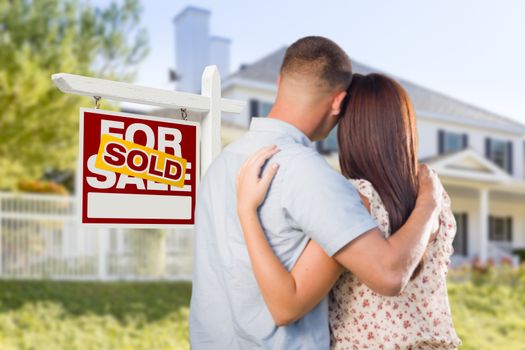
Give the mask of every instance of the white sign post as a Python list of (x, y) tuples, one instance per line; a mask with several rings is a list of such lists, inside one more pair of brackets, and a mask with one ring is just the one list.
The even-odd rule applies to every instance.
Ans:
[[(202, 116), (200, 130), (200, 154), (196, 159), (200, 159), (200, 164), (194, 164), (200, 167), (195, 173), (202, 176), (208, 167), (221, 150), (221, 112), (239, 114), (244, 107), (246, 102), (221, 98), (221, 89), (220, 76), (216, 66), (207, 66), (203, 72), (201, 94), (195, 94), (140, 86), (132, 84), (63, 73), (54, 74), (52, 78), (53, 82), (62, 92), (118, 101), (135, 103), (173, 109), (184, 109), (188, 114), (197, 113)], [(132, 221), (121, 220), (117, 223), (110, 226), (131, 226), (136, 227), (137, 220)], [(140, 225), (144, 227), (152, 227), (167, 226), (162, 224), (155, 224), (151, 225)], [(184, 227), (192, 227), (192, 222), (183, 226)], [(148, 151), (155, 152), (152, 148)], [(82, 163), (81, 168), (86, 166)], [(82, 182), (77, 180), (77, 184)], [(77, 192), (81, 192), (79, 187)]]

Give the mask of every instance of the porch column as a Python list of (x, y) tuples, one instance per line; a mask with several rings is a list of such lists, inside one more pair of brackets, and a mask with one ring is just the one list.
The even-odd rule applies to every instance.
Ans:
[(488, 242), (489, 234), (488, 230), (489, 204), (489, 192), (488, 188), (481, 188), (479, 191), (479, 209), (480, 231), (479, 233), (480, 237), (480, 242), (479, 258), (481, 263), (485, 263), (487, 259), (488, 251)]

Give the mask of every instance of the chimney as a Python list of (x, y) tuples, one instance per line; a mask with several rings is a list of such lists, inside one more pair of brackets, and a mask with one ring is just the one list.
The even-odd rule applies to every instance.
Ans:
[(195, 93), (201, 92), (201, 79), (202, 73), (205, 67), (210, 61), (210, 32), (209, 27), (210, 11), (192, 6), (187, 7), (174, 18), (175, 32), (175, 59), (176, 61), (175, 68), (180, 80), (176, 81), (176, 90)]
[(210, 55), (209, 64), (215, 65), (217, 66), (222, 77), (226, 77), (230, 72), (230, 45), (231, 41), (230, 39), (216, 36), (212, 36), (210, 39)]

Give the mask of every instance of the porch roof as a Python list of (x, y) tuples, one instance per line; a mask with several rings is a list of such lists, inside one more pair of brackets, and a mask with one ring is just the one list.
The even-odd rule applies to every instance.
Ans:
[(423, 163), (427, 163), (437, 172), (444, 183), (454, 184), (474, 188), (488, 188), (506, 192), (525, 193), (525, 181), (514, 178), (492, 161), (484, 157), (472, 149), (468, 148), (460, 151), (445, 154), (420, 160)]

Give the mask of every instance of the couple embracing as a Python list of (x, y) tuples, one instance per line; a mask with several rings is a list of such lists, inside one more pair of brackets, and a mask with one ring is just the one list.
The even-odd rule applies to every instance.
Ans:
[[(453, 326), (446, 288), (446, 276), (456, 226), (448, 197), (434, 172), (417, 161), (417, 136), (414, 112), (408, 94), (395, 80), (379, 74), (360, 75), (352, 73), (350, 59), (340, 47), (329, 39), (311, 36), (300, 39), (287, 49), (280, 71), (276, 101), (267, 118), (253, 118), (248, 134), (226, 147), (209, 168), (199, 188), (196, 212), (193, 289), (190, 310), (190, 342), (193, 349), (455, 349), (461, 344)], [(324, 139), (337, 123), (338, 127), (339, 157), (342, 174), (332, 169), (316, 150), (313, 142)]]

